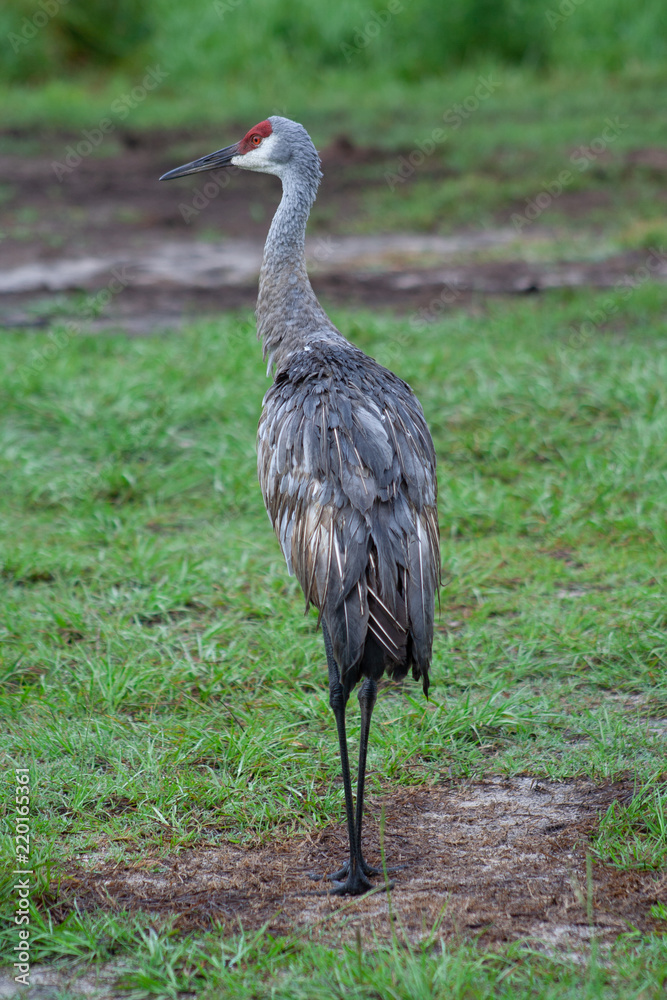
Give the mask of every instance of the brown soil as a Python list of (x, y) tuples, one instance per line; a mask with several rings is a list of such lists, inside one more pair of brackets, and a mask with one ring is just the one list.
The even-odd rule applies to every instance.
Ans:
[[(148, 241), (188, 237), (194, 240), (212, 232), (228, 237), (263, 240), (281, 193), (278, 178), (248, 174), (235, 168), (168, 183), (158, 184), (159, 176), (173, 167), (224, 145), (225, 138), (208, 131), (152, 131), (146, 135), (118, 131), (102, 148), (111, 155), (88, 155), (71, 169), (55, 170), (53, 164), (66, 164), (67, 150), (82, 140), (81, 133), (51, 133), (38, 137), (11, 129), (0, 133), (0, 175), (7, 196), (2, 208), (10, 233), (16, 224), (25, 226), (19, 238), (0, 242), (0, 265), (16, 265), (36, 258), (61, 257), (64, 248), (86, 252), (125, 250)], [(354, 175), (353, 167), (378, 160), (394, 161), (390, 154), (360, 149), (341, 139), (322, 152), (325, 177), (318, 199), (318, 210), (337, 221), (352, 217), (358, 208), (353, 194), (365, 184)], [(224, 186), (208, 199), (205, 207), (186, 221), (179, 210), (180, 203), (191, 205), (195, 194), (218, 176)], [(234, 197), (225, 196), (226, 188), (233, 188)], [(30, 153), (24, 151), (24, 143), (30, 142)]]
[[(0, 134), (0, 174), (2, 181), (4, 239), (0, 239), (0, 326), (45, 326), (54, 314), (62, 315), (62, 302), (54, 306), (53, 292), (104, 289), (117, 267), (130, 260), (128, 286), (112, 299), (102, 318), (84, 324), (91, 329), (117, 328), (136, 335), (175, 325), (187, 318), (255, 304), (256, 272), (229, 276), (218, 266), (206, 267), (206, 249), (212, 236), (234, 250), (259, 252), (281, 190), (275, 178), (235, 171), (221, 172), (224, 188), (217, 187), (213, 173), (164, 185), (157, 182), (162, 172), (221, 144), (225, 138), (208, 131), (173, 131), (144, 134), (118, 131), (104, 143), (105, 156), (92, 153), (58, 179), (53, 163), (65, 163), (68, 149), (82, 140), (81, 133), (33, 134), (12, 130)], [(646, 251), (620, 255), (606, 261), (543, 265), (517, 260), (461, 260), (456, 253), (414, 253), (397, 236), (394, 248), (374, 255), (330, 253), (326, 244), (315, 250), (314, 288), (327, 302), (409, 310), (427, 322), (452, 309), (467, 308), (482, 295), (535, 292), (545, 288), (582, 285), (609, 286), (623, 280), (645, 262)], [(360, 168), (395, 164), (396, 154), (358, 147), (342, 138), (323, 151), (324, 177), (309, 232), (325, 241), (359, 215), (364, 188), (383, 183), (381, 170), (370, 178)], [(628, 154), (628, 169), (648, 163), (663, 170), (663, 151), (641, 150)], [(573, 212), (579, 220), (596, 205), (597, 192), (576, 192), (579, 202)], [(38, 267), (47, 276), (22, 285), (18, 269)], [(180, 206), (192, 207), (203, 190), (208, 191), (203, 209), (184, 219)], [(160, 253), (172, 256), (172, 269), (154, 270)], [(486, 231), (489, 238), (506, 243), (507, 230)], [(522, 234), (522, 243), (539, 235), (539, 223)], [(667, 263), (653, 273), (656, 280), (667, 280)], [(184, 267), (198, 253), (200, 270)], [(566, 210), (566, 197), (558, 204)]]
[[(354, 936), (357, 929), (385, 940), (395, 930), (414, 942), (433, 932), (438, 939), (481, 938), (487, 944), (530, 938), (549, 947), (573, 949), (594, 937), (607, 942), (628, 929), (660, 929), (649, 915), (650, 906), (666, 894), (667, 880), (649, 872), (622, 872), (596, 861), (592, 867), (592, 882), (587, 886), (586, 859), (588, 836), (611, 801), (630, 797), (632, 785), (597, 786), (585, 781), (554, 783), (517, 778), (395, 792), (384, 800), (386, 819), (385, 844), (387, 864), (405, 866), (394, 875), (396, 884), (389, 899), (385, 891), (358, 898), (330, 896), (308, 874), (335, 870), (346, 857), (346, 839), (343, 827), (329, 828), (314, 836), (283, 839), (259, 849), (230, 844), (197, 849), (166, 858), (147, 857), (140, 865), (113, 864), (100, 854), (81, 859), (61, 884), (60, 909), (106, 907), (176, 915), (178, 926), (185, 930), (222, 922), (230, 931), (268, 926), (269, 933), (335, 931)], [(378, 863), (380, 802), (369, 802), (365, 839), (367, 860)]]

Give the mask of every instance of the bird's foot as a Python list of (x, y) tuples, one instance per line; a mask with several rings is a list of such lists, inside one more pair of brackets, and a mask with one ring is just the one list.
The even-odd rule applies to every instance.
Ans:
[(362, 895), (372, 890), (381, 891), (394, 888), (394, 883), (381, 884), (377, 886), (373, 886), (369, 879), (359, 868), (350, 873), (348, 865), (347, 877), (345, 881), (339, 880), (333, 880), (333, 887), (329, 890), (327, 894), (336, 895)]
[[(338, 871), (328, 875), (323, 875), (315, 873), (309, 873), (309, 878), (314, 881), (320, 881), (324, 879), (328, 881), (344, 884), (349, 877), (350, 869), (349, 859)], [(362, 857), (359, 870), (366, 879), (384, 874), (385, 870), (369, 865)], [(407, 865), (400, 865), (398, 866), (390, 866), (385, 869), (389, 875), (404, 869)]]
[[(343, 882), (349, 876), (350, 870), (350, 863), (348, 860), (339, 870), (324, 877), (328, 880), (336, 882)], [(359, 868), (362, 874), (368, 878), (382, 874), (382, 870), (368, 864), (362, 859)]]
[[(395, 873), (404, 869), (407, 865), (389, 866), (385, 869), (376, 867), (369, 865), (362, 857), (360, 868), (361, 872), (368, 877), (383, 875), (385, 871), (389, 874)], [(347, 861), (340, 870), (325, 877), (329, 880), (336, 881), (341, 881), (349, 875), (350, 867), (349, 861)]]

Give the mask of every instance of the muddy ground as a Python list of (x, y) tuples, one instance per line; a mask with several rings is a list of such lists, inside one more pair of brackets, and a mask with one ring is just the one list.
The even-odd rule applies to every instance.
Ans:
[(76, 904), (80, 908), (140, 909), (173, 916), (184, 931), (220, 923), (229, 930), (266, 928), (273, 934), (295, 931), (343, 934), (353, 940), (359, 929), (366, 940), (391, 938), (392, 930), (411, 942), (422, 941), (437, 928), (437, 939), (460, 940), (474, 938), (491, 945), (527, 938), (547, 949), (576, 950), (593, 937), (609, 942), (625, 931), (660, 929), (648, 911), (667, 891), (667, 879), (650, 872), (622, 872), (595, 860), (588, 880), (586, 862), (591, 834), (611, 802), (631, 797), (631, 784), (597, 786), (587, 781), (552, 783), (523, 777), (389, 792), (382, 801), (369, 801), (363, 847), (370, 863), (381, 863), (379, 851), (381, 808), (385, 810), (384, 846), (387, 866), (397, 866), (390, 900), (384, 891), (359, 899), (328, 895), (325, 884), (311, 878), (335, 870), (346, 857), (345, 826), (331, 827), (314, 836), (278, 839), (261, 849), (229, 844), (202, 847), (165, 858), (147, 857), (138, 865), (108, 861), (104, 851), (82, 857), (62, 882), (60, 904), (64, 912)]
[[(68, 168), (67, 151), (81, 139), (81, 134), (32, 135), (11, 130), (0, 134), (0, 170), (3, 219), (0, 246), (0, 326), (38, 327), (66, 314), (62, 299), (76, 291), (88, 293), (109, 287), (115, 292), (100, 316), (85, 317), (87, 329), (115, 328), (136, 335), (178, 325), (191, 316), (213, 315), (225, 309), (254, 305), (262, 246), (280, 191), (278, 179), (231, 169), (168, 183), (157, 181), (162, 172), (219, 145), (220, 137), (205, 132), (117, 133), (108, 156), (90, 155)], [(315, 291), (329, 303), (388, 307), (430, 319), (491, 294), (524, 294), (548, 288), (585, 285), (605, 287), (627, 282), (647, 258), (647, 250), (623, 253), (601, 260), (574, 260), (544, 263), (525, 259), (524, 248), (551, 235), (538, 221), (519, 234), (508, 224), (511, 208), (496, 226), (446, 237), (429, 234), (345, 235), (351, 221), (363, 213), (363, 191), (383, 182), (383, 170), (395, 167), (396, 153), (357, 148), (343, 137), (323, 151), (324, 178), (309, 230), (309, 260)], [(566, 192), (559, 201), (559, 211), (578, 219), (600, 207), (601, 192)], [(667, 261), (657, 260), (652, 278), (667, 281)], [(655, 151), (629, 153), (628, 170), (647, 156)], [(447, 183), (447, 168), (437, 168), (433, 183)]]

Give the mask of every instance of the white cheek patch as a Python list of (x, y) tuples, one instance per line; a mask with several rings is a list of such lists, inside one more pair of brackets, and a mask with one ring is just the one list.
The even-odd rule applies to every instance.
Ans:
[(274, 162), (272, 156), (276, 141), (276, 136), (272, 134), (264, 139), (259, 147), (255, 148), (244, 154), (238, 154), (232, 158), (231, 163), (239, 168), (277, 174), (281, 170), (281, 165)]

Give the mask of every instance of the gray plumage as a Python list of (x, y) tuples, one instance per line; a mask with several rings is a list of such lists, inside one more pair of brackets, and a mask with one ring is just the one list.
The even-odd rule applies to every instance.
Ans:
[[(348, 342), (330, 321), (313, 292), (306, 272), (304, 246), (306, 224), (321, 176), (318, 153), (303, 126), (276, 115), (251, 129), (242, 141), (170, 172), (163, 179), (234, 164), (242, 168), (275, 174), (282, 179), (283, 195), (271, 225), (264, 251), (257, 307), (258, 333), (273, 381), (265, 397), (258, 430), (258, 474), (265, 505), (291, 574), (295, 573), (304, 591), (306, 604), (317, 607), (322, 625), (329, 672), (330, 702), (338, 726), (351, 860), (334, 876), (336, 893), (358, 894), (372, 887), (368, 876), (380, 873), (365, 862), (361, 849), (364, 779), (370, 722), (379, 679), (384, 672), (402, 679), (410, 668), (427, 694), (432, 649), (435, 594), (440, 575), (435, 452), (421, 407), (408, 384)], [(351, 690), (361, 678), (361, 732), (356, 818), (353, 809), (345, 726), (345, 707)]]
[(352, 688), (368, 669), (377, 678), (380, 664), (394, 677), (403, 677), (410, 667), (427, 692), (433, 632), (434, 597), (440, 570), (434, 449), (421, 406), (407, 384), (348, 342), (332, 324), (314, 294), (306, 272), (304, 252), (305, 226), (320, 178), (319, 157), (303, 126), (276, 117), (270, 119), (275, 134), (293, 150), (283, 177), (283, 196), (266, 241), (257, 308), (258, 331), (270, 366), (275, 369), (274, 383), (266, 394), (258, 434), (258, 473), (265, 504), (290, 571), (295, 573), (309, 602), (316, 606), (327, 627), (345, 688)]
[[(289, 355), (276, 372), (274, 383), (265, 398), (258, 436), (258, 472), (264, 500), (290, 572), (295, 572), (308, 602), (315, 604), (326, 624), (345, 688), (354, 686), (367, 667), (377, 679), (379, 662), (395, 677), (403, 677), (411, 666), (427, 692), (432, 640), (434, 595), (439, 570), (434, 449), (419, 405), (407, 384), (341, 339), (341, 343), (316, 340)], [(364, 656), (368, 642), (371, 656)]]

